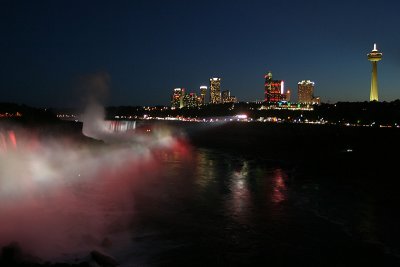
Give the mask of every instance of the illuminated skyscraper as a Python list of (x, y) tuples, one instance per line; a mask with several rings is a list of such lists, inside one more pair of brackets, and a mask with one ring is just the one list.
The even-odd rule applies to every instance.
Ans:
[(368, 60), (372, 62), (372, 66), (371, 83), (370, 97), (370, 101), (378, 101), (378, 88), (377, 69), (377, 62), (381, 60), (382, 58), (382, 53), (379, 52), (376, 47), (376, 44), (374, 44), (374, 47), (372, 51), (368, 54), (367, 53), (368, 59)]
[(290, 102), (291, 98), (291, 91), (288, 89), (285, 94), (285, 100), (288, 102)]
[(194, 93), (188, 93), (190, 94), (185, 94), (183, 98), (184, 107), (193, 108), (198, 106), (197, 95)]
[(221, 95), (222, 101), (221, 99), (222, 103), (233, 103), (237, 102), (237, 100), (235, 96), (232, 96), (229, 90), (225, 90), (223, 91), (222, 91)]
[(210, 103), (212, 104), (216, 104), (221, 103), (221, 79), (219, 78), (210, 78)]
[(222, 103), (228, 103), (230, 100), (230, 91), (228, 90), (224, 90), (223, 92), (222, 90), (221, 97)]
[(270, 72), (264, 76), (265, 80), (264, 101), (267, 102), (272, 103), (276, 103), (281, 101), (284, 100), (284, 81), (282, 80), (272, 80), (272, 73)]
[(184, 100), (185, 89), (183, 88), (175, 88), (173, 92), (172, 98), (171, 101), (171, 106), (174, 108), (182, 108), (184, 105), (183, 98)]
[(206, 103), (207, 87), (208, 86), (200, 86), (200, 99), (201, 99), (200, 103), (201, 105), (205, 105)]
[(298, 103), (305, 104), (312, 104), (314, 96), (313, 95), (314, 91), (314, 87), (315, 83), (309, 80), (304, 80), (300, 82), (298, 82)]

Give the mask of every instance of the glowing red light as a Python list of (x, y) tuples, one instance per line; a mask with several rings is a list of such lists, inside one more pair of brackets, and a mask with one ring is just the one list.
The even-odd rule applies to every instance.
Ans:
[(10, 131), (9, 134), (8, 132), (9, 138), (14, 148), (16, 148), (17, 144), (16, 137), (14, 131)]

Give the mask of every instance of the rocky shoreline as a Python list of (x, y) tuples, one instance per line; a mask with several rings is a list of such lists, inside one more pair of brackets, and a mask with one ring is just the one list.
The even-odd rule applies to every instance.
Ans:
[(57, 263), (47, 262), (41, 259), (27, 253), (22, 249), (18, 243), (15, 242), (3, 247), (1, 251), (0, 260), (0, 266), (9, 267), (89, 267), (93, 266), (110, 267), (119, 266), (118, 261), (111, 256), (96, 250), (91, 251), (87, 256), (85, 260), (81, 260), (77, 259), (75, 263)]

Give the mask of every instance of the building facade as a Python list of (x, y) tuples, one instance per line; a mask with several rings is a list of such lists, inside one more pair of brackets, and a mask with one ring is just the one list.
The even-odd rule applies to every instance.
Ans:
[(222, 103), (233, 103), (237, 102), (237, 100), (235, 96), (231, 96), (231, 94), (229, 90), (226, 90), (222, 91), (221, 95), (221, 99)]
[(264, 76), (265, 80), (264, 89), (264, 102), (272, 103), (276, 103), (281, 101), (285, 99), (284, 92), (284, 81), (282, 80), (273, 80), (272, 77), (272, 73), (270, 72)]
[(183, 88), (175, 88), (172, 95), (171, 103), (171, 107), (174, 108), (182, 108), (184, 105), (184, 101), (185, 89)]
[(194, 93), (188, 93), (190, 94), (185, 94), (183, 98), (183, 106), (189, 108), (197, 107), (198, 105), (198, 98), (196, 94)]
[(201, 105), (205, 105), (207, 102), (206, 103), (207, 90), (207, 86), (200, 86), (200, 103)]
[(217, 104), (221, 103), (221, 78), (210, 78), (210, 101), (208, 101), (212, 104)]
[(225, 90), (223, 91), (222, 91), (221, 95), (221, 99), (222, 103), (228, 103), (230, 100), (230, 92), (229, 90)]
[(315, 83), (309, 80), (304, 80), (300, 82), (298, 82), (298, 103), (305, 104), (312, 104), (314, 96), (313, 97)]
[(286, 102), (290, 102), (291, 100), (291, 91), (288, 89), (285, 94), (285, 100)]

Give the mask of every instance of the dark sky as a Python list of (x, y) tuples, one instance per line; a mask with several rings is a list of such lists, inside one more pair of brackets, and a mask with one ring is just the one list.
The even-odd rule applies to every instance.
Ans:
[(81, 77), (95, 73), (106, 73), (110, 80), (107, 105), (147, 105), (168, 104), (173, 87), (185, 87), (188, 91), (199, 92), (199, 85), (208, 85), (209, 77), (222, 77), (222, 89), (228, 89), (242, 101), (263, 100), (264, 73), (272, 71), (274, 79), (283, 79), (288, 87), (296, 90), (298, 81), (308, 79), (316, 82), (315, 94), (321, 97), (323, 102), (352, 101), (364, 101), (369, 99), (371, 65), (366, 58), (375, 41), (383, 54), (383, 60), (378, 63), (380, 100), (390, 101), (400, 98), (400, 2), (391, 0), (371, 1), (340, 0), (330, 1), (265, 0), (261, 1), (207, 1), (158, 1), (152, 0), (132, 1), (0, 1), (0, 102), (14, 102), (37, 106), (76, 106), (82, 97)]

